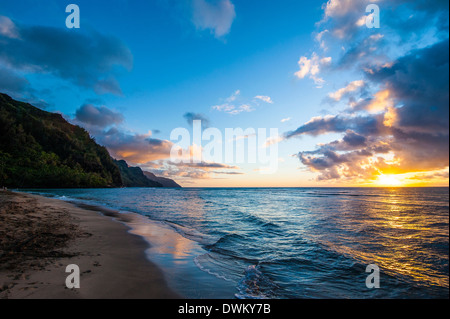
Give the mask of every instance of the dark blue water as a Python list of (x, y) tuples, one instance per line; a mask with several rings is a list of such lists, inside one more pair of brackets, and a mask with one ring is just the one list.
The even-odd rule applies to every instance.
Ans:
[[(65, 190), (38, 191), (49, 195), (74, 199), (137, 213), (170, 226), (183, 236), (199, 244), (203, 249), (201, 254), (189, 256), (198, 268), (216, 279), (234, 287), (234, 296), (238, 298), (449, 298), (449, 188), (326, 188), (226, 189), (131, 189)], [(376, 264), (380, 269), (380, 289), (368, 289), (365, 283), (368, 275), (365, 271), (368, 264)]]

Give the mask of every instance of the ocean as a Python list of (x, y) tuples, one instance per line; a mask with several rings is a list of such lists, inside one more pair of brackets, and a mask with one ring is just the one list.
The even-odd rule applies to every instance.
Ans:
[[(127, 188), (118, 189), (26, 190), (29, 192), (74, 202), (107, 207), (136, 217), (129, 224), (132, 233), (144, 236), (151, 245), (147, 253), (148, 258), (163, 269), (169, 285), (187, 298), (297, 299), (302, 298), (449, 298), (449, 188), (195, 188), (173, 189)], [(366, 280), (370, 273), (365, 270), (372, 263), (380, 268), (380, 288), (367, 288)]]

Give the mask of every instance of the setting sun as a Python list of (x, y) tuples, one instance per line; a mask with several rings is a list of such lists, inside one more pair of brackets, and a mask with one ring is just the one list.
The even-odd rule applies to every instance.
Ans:
[(397, 175), (391, 175), (393, 174), (388, 175), (383, 174), (379, 175), (377, 180), (376, 183), (381, 186), (389, 186), (393, 187), (402, 186), (403, 183), (402, 182)]

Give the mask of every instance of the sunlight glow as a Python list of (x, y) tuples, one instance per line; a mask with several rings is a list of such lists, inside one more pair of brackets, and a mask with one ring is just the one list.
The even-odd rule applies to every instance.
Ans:
[(390, 187), (402, 186), (403, 183), (402, 182), (399, 178), (398, 176), (390, 174), (388, 175), (383, 174), (379, 175), (377, 180), (376, 183), (381, 186), (392, 186)]

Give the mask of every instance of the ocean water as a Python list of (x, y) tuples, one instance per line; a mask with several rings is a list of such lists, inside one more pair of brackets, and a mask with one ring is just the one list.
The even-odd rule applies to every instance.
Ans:
[[(225, 189), (214, 188), (156, 189), (119, 189), (29, 190), (31, 192), (72, 201), (104, 206), (116, 209), (125, 214), (131, 213), (141, 215), (131, 225), (133, 232), (147, 238), (153, 247), (148, 252), (149, 258), (161, 266), (166, 273), (170, 285), (188, 298), (449, 298), (449, 188), (247, 188)], [(370, 263), (380, 267), (380, 289), (366, 288), (366, 268)]]

